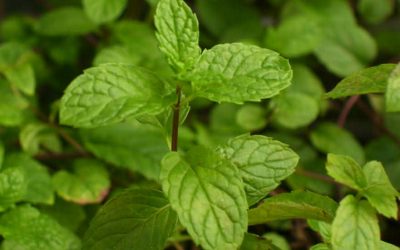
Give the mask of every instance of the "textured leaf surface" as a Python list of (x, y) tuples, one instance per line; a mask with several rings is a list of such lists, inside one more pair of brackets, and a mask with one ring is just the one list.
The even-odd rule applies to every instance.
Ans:
[(366, 196), (372, 206), (377, 209), (377, 211), (387, 217), (397, 219), (398, 211), (396, 200), (397, 197), (400, 197), (398, 192), (392, 185), (381, 163), (376, 161), (371, 161), (366, 164), (363, 168), (363, 172), (365, 175), (367, 183), (367, 187), (363, 190), (363, 195)]
[(192, 81), (193, 89), (195, 95), (219, 102), (224, 102), (241, 103), (245, 101), (259, 101), (262, 99), (272, 97), (290, 85), (292, 77), (292, 72), (288, 61), (275, 52), (270, 50), (257, 47), (257, 46), (235, 43), (217, 45), (209, 50), (205, 50), (199, 59), (189, 77)]
[(273, 120), (282, 126), (286, 128), (293, 129), (306, 126), (316, 119), (318, 115), (319, 108), (319, 104), (314, 98), (302, 93), (285, 92), (275, 98), (274, 98), (272, 106), (274, 107)]
[(36, 25), (36, 31), (42, 35), (51, 36), (59, 36), (80, 35), (88, 33), (96, 29), (96, 25), (87, 17), (82, 9), (75, 7), (62, 7), (48, 12), (41, 17)]
[(24, 173), (21, 169), (17, 168), (11, 168), (13, 169), (8, 169), (0, 171), (0, 211), (4, 210), (18, 201), (22, 200), (27, 190), (27, 184)]
[(315, 193), (302, 191), (293, 191), (295, 192), (281, 194), (265, 199), (262, 204), (255, 208), (249, 210), (249, 225), (263, 224), (271, 221), (300, 218), (320, 220), (328, 222), (333, 220), (337, 206), (336, 202), (327, 196), (320, 195)]
[(358, 249), (373, 250), (380, 249), (378, 245), (380, 241), (380, 235), (378, 221), (374, 209), (364, 200), (356, 200), (353, 196), (349, 195), (341, 201), (332, 225), (332, 244), (333, 250), (352, 249)]
[(199, 41), (199, 30), (197, 18), (183, 0), (161, 0), (157, 7), (155, 18), (155, 25), (157, 29), (156, 35), (160, 45), (160, 48), (168, 58), (169, 62), (173, 68), (179, 72), (181, 72), (191, 68), (200, 55), (201, 50), (198, 45)]
[(101, 250), (105, 249), (124, 250), (128, 249), (137, 250), (141, 250), (145, 249), (152, 250), (156, 250), (163, 249), (167, 238), (174, 232), (177, 221), (177, 215), (172, 209), (162, 192), (156, 190), (146, 189), (130, 189), (117, 195), (105, 204), (98, 212), (92, 221), (85, 235), (83, 243), (84, 249), (91, 250)]
[(355, 95), (374, 93), (382, 93), (386, 90), (388, 78), (395, 67), (395, 64), (381, 64), (383, 65), (376, 66), (358, 71), (345, 78), (338, 83), (335, 88), (326, 94), (327, 97), (332, 98), (337, 98)]
[(390, 74), (388, 81), (387, 88), (385, 93), (386, 103), (385, 108), (386, 106), (386, 111), (391, 112), (399, 112), (400, 110), (400, 64), (398, 64), (395, 68)]
[(63, 124), (79, 127), (94, 127), (116, 123), (123, 121), (128, 118), (135, 117), (145, 114), (148, 115), (155, 115), (165, 110), (174, 102), (174, 98), (165, 97), (172, 92), (165, 83), (152, 73), (142, 68), (121, 64), (104, 64), (85, 70), (84, 74), (77, 77), (67, 88), (64, 95), (61, 100), (61, 104), (60, 117)]
[(74, 172), (70, 173), (64, 170), (58, 171), (53, 177), (53, 183), (58, 194), (66, 200), (81, 204), (100, 203), (108, 193), (110, 186), (110, 182), (108, 173), (103, 164), (99, 161), (87, 159), (81, 159), (74, 162)]
[(328, 154), (326, 167), (328, 174), (332, 177), (337, 181), (357, 190), (361, 190), (367, 185), (367, 181), (365, 177), (362, 169), (356, 161), (350, 157), (342, 155)]
[(163, 135), (162, 131), (152, 126), (141, 124), (133, 121), (94, 129), (85, 129), (80, 131), (86, 148), (98, 157), (118, 166), (127, 168), (131, 170), (136, 171), (153, 180), (158, 180), (160, 173), (160, 162), (162, 158), (169, 150)]
[(365, 154), (360, 144), (354, 137), (351, 133), (344, 129), (339, 127), (335, 124), (331, 123), (321, 123), (311, 132), (310, 137), (312, 143), (316, 148), (325, 153), (330, 153), (346, 155), (350, 156), (354, 159), (360, 164), (365, 161)]
[(47, 168), (43, 165), (33, 159), (29, 156), (25, 154), (19, 153), (13, 153), (15, 154), (10, 154), (5, 158), (3, 167), (8, 170), (9, 169), (17, 169), (23, 173), (24, 177), (23, 176), (24, 181), (27, 186), (27, 189), (23, 196), (22, 200), (34, 203), (53, 204), (54, 200), (54, 191), (50, 175)]
[(53, 219), (47, 215), (41, 213), (36, 209), (28, 205), (24, 205), (11, 210), (0, 217), (0, 233), (4, 238), (2, 249), (7, 250), (23, 249), (26, 250), (36, 250), (40, 249), (45, 250), (79, 250), (81, 245), (79, 238), (69, 231), (61, 226)]
[(120, 16), (127, 4), (128, 0), (111, 0), (113, 1), (105, 0), (83, 0), (83, 5), (85, 12), (90, 19), (96, 23), (104, 23), (109, 22), (114, 20)]
[(299, 159), (298, 155), (285, 144), (268, 137), (257, 135), (252, 136), (248, 135), (244, 135), (231, 139), (226, 146), (221, 147), (220, 151), (224, 157), (230, 160), (233, 164), (237, 166), (245, 185), (245, 189), (249, 205), (252, 205), (264, 197), (271, 191), (277, 187), (280, 183), (283, 180), (293, 173), (297, 164)]
[(245, 235), (242, 244), (239, 249), (242, 250), (279, 250), (279, 248), (273, 245), (270, 240), (267, 239), (254, 234), (249, 233), (245, 233)]
[(195, 242), (199, 244), (205, 249), (235, 249), (239, 247), (244, 237), (244, 233), (247, 229), (247, 203), (243, 185), (237, 170), (229, 161), (223, 158), (218, 154), (206, 148), (200, 147), (195, 147), (190, 150), (184, 159), (179, 153), (171, 153), (165, 156), (162, 162), (161, 180), (164, 192), (166, 193), (173, 209), (177, 211), (179, 216), (180, 222), (185, 226)]

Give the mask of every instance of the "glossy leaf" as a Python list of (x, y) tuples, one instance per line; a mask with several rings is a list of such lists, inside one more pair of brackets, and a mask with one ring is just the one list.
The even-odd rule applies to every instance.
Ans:
[(385, 94), (386, 103), (385, 107), (387, 112), (399, 112), (400, 110), (400, 64), (398, 64), (390, 74), (387, 81), (388, 81), (387, 88)]
[(90, 19), (96, 23), (104, 23), (112, 21), (118, 18), (126, 7), (128, 0), (115, 0), (111, 1), (107, 0), (84, 0), (82, 1), (85, 12)]
[(298, 162), (299, 158), (297, 154), (289, 148), (289, 146), (271, 138), (259, 135), (249, 136), (251, 135), (243, 135), (232, 139), (224, 146), (219, 149), (220, 153), (238, 167), (241, 176), (245, 185), (245, 189), (249, 205), (253, 205), (277, 187), (279, 183), (293, 173)]
[(4, 238), (2, 249), (7, 250), (23, 249), (26, 250), (35, 250), (39, 249), (46, 250), (77, 250), (81, 249), (81, 246), (79, 238), (69, 231), (61, 226), (53, 219), (47, 215), (41, 213), (36, 209), (28, 205), (24, 205), (15, 208), (2, 215), (0, 218), (0, 233)]
[(36, 25), (36, 31), (40, 34), (48, 36), (61, 36), (82, 35), (90, 32), (96, 30), (96, 25), (87, 17), (82, 9), (75, 7), (62, 7), (46, 13), (40, 18)]
[(256, 46), (236, 43), (232, 44), (224, 44), (215, 46), (209, 50), (205, 50), (196, 64), (194, 69), (188, 76), (192, 82), (194, 95), (204, 97), (214, 101), (221, 102), (243, 103), (245, 101), (257, 101), (277, 95), (280, 91), (286, 88), (290, 85), (292, 77), (292, 72), (288, 61), (275, 52), (267, 49), (263, 49)]
[(333, 250), (346, 249), (368, 249), (372, 250), (379, 249), (380, 235), (378, 221), (374, 209), (364, 200), (358, 200), (349, 194), (341, 201), (334, 220), (332, 224), (332, 244)]
[(58, 171), (53, 177), (53, 183), (58, 194), (66, 200), (81, 204), (100, 203), (108, 193), (110, 186), (109, 174), (102, 163), (95, 160), (85, 159), (81, 159), (74, 162), (74, 166), (73, 173), (70, 173), (64, 170)]
[(81, 134), (85, 147), (97, 157), (115, 165), (139, 172), (148, 178), (155, 180), (159, 180), (160, 170), (160, 162), (162, 158), (169, 150), (168, 146), (161, 130), (152, 126), (141, 124), (133, 121), (99, 128), (81, 130)]
[(68, 125), (72, 125), (76, 127), (95, 127), (117, 123), (133, 117), (137, 117), (141, 115), (156, 115), (166, 110), (174, 102), (174, 98), (166, 95), (171, 94), (171, 89), (161, 80), (154, 74), (145, 69), (123, 64), (104, 64), (85, 70), (84, 74), (77, 77), (67, 88), (64, 95), (61, 100), (60, 118), (62, 123)]
[(158, 4), (155, 16), (155, 25), (157, 29), (156, 35), (160, 45), (160, 48), (168, 58), (170, 65), (179, 73), (191, 68), (200, 55), (201, 50), (198, 44), (199, 42), (199, 30), (197, 18), (188, 5), (182, 0), (161, 0)]
[(325, 153), (330, 153), (346, 155), (350, 156), (356, 160), (360, 164), (365, 161), (365, 154), (360, 144), (354, 137), (351, 133), (344, 129), (339, 127), (335, 124), (331, 123), (321, 123), (311, 132), (310, 137), (312, 144), (319, 150)]
[(247, 205), (246, 198), (242, 182), (238, 171), (232, 163), (222, 157), (218, 154), (206, 148), (200, 146), (191, 149), (188, 154), (184, 157), (175, 152), (167, 154), (162, 161), (161, 183), (165, 194), (167, 195), (173, 209), (177, 211), (181, 223), (188, 231), (195, 242), (199, 244), (205, 249), (237, 249), (241, 244), (246, 230), (247, 232)]
[(129, 189), (117, 195), (107, 202), (98, 212), (92, 221), (85, 235), (83, 242), (83, 248), (89, 250), (99, 250), (108, 249), (123, 250), (127, 249), (138, 250), (146, 249), (151, 250), (156, 250), (163, 249), (168, 238), (174, 232), (177, 221), (177, 216), (168, 203), (168, 201), (159, 190), (143, 189)]
[(263, 224), (272, 221), (299, 218), (319, 220), (329, 222), (333, 220), (337, 206), (336, 202), (327, 196), (320, 195), (315, 193), (303, 191), (293, 191), (295, 192), (281, 194), (265, 199), (258, 207), (249, 210), (249, 225)]
[(382, 65), (372, 67), (358, 71), (345, 78), (338, 83), (335, 88), (326, 94), (327, 97), (332, 98), (337, 98), (355, 95), (375, 93), (382, 93), (386, 90), (387, 84), (387, 80), (391, 73), (395, 69), (395, 64), (380, 64)]
[(371, 205), (380, 213), (387, 217), (397, 219), (398, 214), (397, 197), (400, 197), (400, 195), (397, 191), (392, 185), (381, 163), (376, 161), (371, 161), (366, 164), (363, 168), (363, 172), (365, 175), (367, 183), (367, 187), (363, 190), (363, 195), (366, 196)]
[(365, 177), (362, 169), (356, 161), (350, 157), (342, 155), (328, 154), (326, 167), (328, 174), (332, 177), (337, 181), (357, 190), (362, 190), (367, 185), (367, 181)]

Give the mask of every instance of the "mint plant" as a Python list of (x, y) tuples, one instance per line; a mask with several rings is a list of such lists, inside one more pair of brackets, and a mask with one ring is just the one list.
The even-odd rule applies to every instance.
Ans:
[(14, 3), (6, 6), (6, 17), (0, 24), (0, 247), (5, 250), (24, 249), (31, 250), (182, 249), (282, 249), (340, 250), (345, 249), (398, 249), (400, 181), (399, 86), (398, 44), (400, 32), (392, 26), (397, 20), (398, 2), (386, 0), (360, 0), (351, 5), (345, 0), (312, 1), (172, 0), (86, 0), (69, 2), (45, 0), (38, 4), (26, 4), (28, 13), (7, 16), (9, 8), (18, 8)]

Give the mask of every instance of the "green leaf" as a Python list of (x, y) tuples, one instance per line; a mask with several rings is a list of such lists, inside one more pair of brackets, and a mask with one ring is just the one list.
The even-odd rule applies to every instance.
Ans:
[(58, 171), (53, 177), (53, 183), (58, 194), (66, 200), (81, 204), (99, 203), (107, 196), (110, 186), (110, 182), (108, 173), (104, 165), (99, 161), (88, 159), (75, 160), (73, 167), (73, 173), (70, 173), (64, 170)]
[(278, 250), (281, 249), (277, 247), (272, 244), (270, 240), (267, 239), (254, 234), (249, 233), (245, 233), (243, 241), (241, 246), (240, 246), (239, 250)]
[(331, 248), (328, 244), (320, 243), (316, 245), (315, 245), (310, 248), (310, 250), (331, 250)]
[(163, 249), (167, 239), (174, 231), (177, 221), (177, 215), (172, 209), (162, 192), (156, 190), (146, 189), (129, 189), (117, 195), (106, 203), (98, 212), (92, 221), (85, 235), (83, 242), (83, 248), (89, 250), (100, 250), (107, 249), (124, 250), (128, 249), (137, 250), (154, 250)]
[(35, 27), (37, 32), (42, 35), (49, 36), (67, 36), (82, 35), (93, 31), (96, 29), (96, 25), (87, 17), (82, 9), (75, 7), (62, 7), (57, 9), (47, 12), (39, 19)]
[(334, 89), (327, 93), (326, 96), (333, 99), (343, 97), (355, 95), (375, 93), (381, 93), (385, 92), (387, 86), (387, 82), (389, 77), (391, 73), (395, 68), (395, 64), (382, 64), (380, 65), (361, 70), (350, 75), (351, 76), (346, 77), (337, 84)]
[(2, 250), (13, 250), (17, 249), (32, 250), (42, 249), (43, 250), (77, 250), (81, 249), (81, 246), (79, 238), (69, 231), (58, 224), (57, 222), (47, 215), (41, 213), (36, 209), (28, 205), (24, 205), (11, 210), (0, 217), (0, 233), (4, 238), (2, 246)]
[(271, 232), (264, 234), (263, 237), (271, 241), (273, 245), (274, 245), (280, 250), (291, 250), (290, 246), (286, 238), (279, 234), (274, 232)]
[(107, 0), (82, 0), (84, 10), (88, 17), (94, 22), (99, 24), (108, 22), (112, 21), (116, 19), (121, 15), (125, 8), (127, 4), (128, 0), (115, 0), (111, 1)]
[(388, 76), (388, 80), (387, 87), (385, 93), (385, 99), (386, 103), (385, 107), (387, 112), (399, 112), (400, 110), (400, 64), (398, 64), (390, 74), (389, 78)]
[(155, 25), (157, 29), (156, 36), (160, 44), (160, 48), (168, 58), (170, 65), (179, 73), (184, 72), (192, 67), (200, 55), (201, 50), (198, 44), (199, 42), (199, 30), (197, 18), (190, 8), (183, 0), (161, 0), (158, 4), (155, 16)]
[(174, 98), (166, 95), (173, 93), (171, 88), (154, 74), (142, 68), (121, 64), (104, 64), (85, 70), (84, 74), (77, 77), (67, 88), (64, 95), (61, 100), (60, 117), (62, 124), (71, 125), (77, 127), (95, 127), (117, 123), (121, 122), (129, 118), (137, 117), (143, 115), (156, 115), (166, 110), (174, 102)]
[(84, 142), (85, 148), (101, 159), (103, 159), (115, 165), (139, 172), (148, 178), (155, 180), (159, 180), (160, 170), (160, 163), (162, 158), (169, 150), (161, 130), (152, 126), (132, 121), (124, 123), (93, 129), (87, 129), (81, 130), (81, 136)]
[(3, 211), (16, 202), (22, 200), (25, 195), (27, 191), (27, 182), (25, 178), (24, 171), (19, 168), (12, 168), (10, 169), (5, 169), (0, 172), (0, 211)]
[(327, 162), (326, 167), (328, 174), (332, 177), (337, 181), (357, 190), (362, 190), (367, 185), (367, 181), (362, 169), (358, 163), (355, 160), (348, 156), (332, 154), (330, 153), (327, 157)]
[(265, 43), (268, 48), (271, 48), (277, 51), (283, 55), (289, 57), (298, 57), (307, 54), (311, 52), (316, 48), (323, 37), (324, 34), (322, 33), (321, 26), (316, 22), (310, 22), (310, 18), (305, 15), (297, 15), (290, 17), (286, 18), (280, 23), (278, 27), (274, 28), (267, 29), (267, 34)]
[(4, 73), (8, 81), (12, 84), (13, 84), (24, 93), (28, 95), (33, 95), (35, 90), (36, 82), (34, 71), (32, 66), (28, 63), (21, 63), (7, 69)]
[(3, 168), (7, 170), (13, 169), (15, 170), (22, 171), (23, 175), (23, 180), (27, 188), (21, 200), (26, 201), (33, 203), (40, 203), (49, 205), (54, 203), (54, 189), (52, 184), (50, 175), (46, 166), (43, 165), (33, 159), (29, 156), (25, 154), (21, 153), (14, 153), (6, 156), (4, 161)]
[(50, 149), (54, 152), (61, 152), (61, 143), (55, 132), (50, 129), (47, 125), (40, 123), (30, 123), (22, 128), (19, 135), (19, 139), (22, 149), (30, 155), (34, 155), (40, 152), (40, 145), (44, 145), (46, 149)]
[(0, 140), (0, 171), (2, 168), (4, 157), (5, 150), (3, 142)]
[(173, 209), (177, 211), (180, 221), (186, 228), (195, 242), (199, 244), (205, 249), (235, 249), (239, 247), (243, 239), (245, 231), (247, 230), (247, 206), (246, 198), (242, 182), (238, 171), (232, 163), (225, 159), (215, 152), (200, 146), (191, 149), (184, 159), (180, 154), (173, 152), (166, 155), (162, 161), (161, 181), (164, 193), (168, 196), (170, 202)]
[(400, 248), (396, 246), (383, 241), (380, 241), (379, 245), (379, 249), (382, 250), (399, 250)]
[(239, 109), (236, 115), (236, 121), (238, 125), (247, 131), (252, 131), (259, 130), (265, 127), (267, 123), (267, 117), (266, 112), (260, 105), (252, 104), (245, 104)]
[(332, 224), (332, 242), (333, 250), (350, 249), (366, 249), (370, 250), (381, 249), (378, 247), (380, 240), (380, 234), (378, 222), (374, 209), (364, 200), (357, 200), (352, 195), (348, 195), (341, 201), (334, 220)]
[(377, 211), (387, 217), (397, 219), (398, 209), (396, 201), (396, 197), (400, 197), (400, 196), (396, 189), (392, 185), (381, 163), (376, 161), (371, 161), (364, 166), (362, 170), (365, 175), (367, 183), (367, 187), (363, 190), (363, 194), (368, 200), (373, 207), (377, 209)]
[(324, 122), (320, 124), (311, 132), (310, 137), (312, 144), (319, 150), (325, 153), (331, 153), (351, 156), (353, 158), (360, 164), (365, 161), (365, 154), (360, 144), (354, 137), (351, 133), (344, 129), (337, 126), (336, 124)]
[(194, 69), (188, 76), (192, 82), (194, 95), (207, 98), (214, 101), (221, 102), (243, 103), (245, 101), (257, 101), (277, 95), (280, 91), (286, 88), (290, 85), (292, 77), (292, 72), (288, 61), (275, 52), (270, 50), (257, 47), (257, 46), (235, 43), (233, 44), (223, 44), (215, 46), (209, 50), (205, 50), (199, 59)]
[(336, 202), (327, 196), (320, 195), (316, 193), (301, 191), (292, 191), (294, 192), (281, 194), (265, 199), (258, 207), (249, 210), (249, 225), (263, 224), (271, 221), (300, 218), (320, 220), (328, 222), (331, 222), (335, 216), (335, 213), (337, 206)]
[(292, 92), (286, 92), (281, 94), (274, 98), (271, 104), (274, 110), (272, 119), (278, 124), (286, 128), (293, 129), (306, 126), (313, 122), (317, 118), (319, 110), (319, 104), (314, 98), (309, 96), (305, 94)]
[(3, 80), (0, 80), (0, 125), (7, 126), (17, 126), (23, 123), (25, 119), (26, 115), (25, 110), (29, 104), (26, 99), (19, 95), (14, 95), (14, 93), (10, 87), (8, 83)]
[(320, 234), (324, 241), (325, 242), (330, 242), (331, 240), (331, 224), (328, 223), (323, 221), (313, 220), (308, 220), (307, 222), (312, 229)]
[(253, 205), (263, 198), (271, 191), (275, 189), (280, 183), (283, 180), (293, 173), (297, 164), (299, 159), (298, 155), (285, 144), (268, 137), (257, 135), (252, 136), (248, 135), (244, 135), (231, 139), (226, 146), (221, 147), (219, 151), (223, 156), (237, 166), (244, 183), (248, 204)]
[(363, 19), (372, 24), (377, 24), (383, 21), (387, 18), (393, 13), (394, 7), (394, 1), (390, 0), (360, 0), (357, 5), (357, 9), (358, 11), (361, 15)]

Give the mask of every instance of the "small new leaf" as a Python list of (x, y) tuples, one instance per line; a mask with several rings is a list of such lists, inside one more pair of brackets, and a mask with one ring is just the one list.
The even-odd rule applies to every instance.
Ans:
[(84, 74), (77, 77), (67, 88), (64, 95), (61, 100), (60, 117), (62, 124), (71, 125), (77, 127), (96, 127), (121, 122), (129, 118), (137, 117), (141, 115), (155, 115), (160, 113), (167, 109), (175, 100), (167, 95), (173, 93), (166, 83), (161, 80), (154, 74), (145, 69), (123, 64), (104, 64), (85, 70)]
[(247, 228), (247, 205), (246, 198), (242, 182), (237, 169), (233, 166), (231, 162), (225, 159), (215, 152), (203, 147), (196, 147), (191, 149), (184, 159), (180, 154), (175, 152), (167, 154), (162, 161), (161, 181), (164, 192), (168, 197), (173, 209), (177, 211), (179, 216), (180, 222), (185, 226), (195, 242), (200, 244), (203, 248), (208, 250), (221, 249), (236, 249), (240, 246)]
[(391, 73), (394, 69), (396, 65), (394, 64), (384, 64), (372, 67), (358, 71), (346, 77), (337, 84), (334, 89), (327, 93), (326, 96), (334, 99), (348, 96), (364, 94), (377, 93), (381, 93), (385, 92), (387, 85), (388, 79)]
[(200, 55), (201, 51), (200, 47), (198, 46), (199, 40), (199, 29), (198, 21), (195, 15), (183, 0), (161, 0), (158, 4), (155, 17), (155, 25), (157, 29), (156, 35), (160, 45), (160, 48), (167, 57), (170, 64), (179, 74), (191, 68)]
[(83, 242), (83, 249), (90, 250), (101, 250), (105, 249), (124, 250), (128, 249), (135, 250), (159, 250), (164, 248), (167, 238), (174, 232), (177, 221), (177, 216), (168, 203), (168, 201), (160, 191), (148, 189), (129, 189), (117, 195), (109, 201), (101, 208), (92, 221), (85, 235)]
[(241, 176), (244, 182), (247, 199), (249, 205), (253, 205), (265, 196), (279, 185), (281, 181), (285, 179), (294, 172), (299, 159), (298, 155), (285, 144), (268, 137), (257, 135), (253, 136), (247, 135), (243, 135), (232, 139), (228, 142), (226, 146), (220, 148), (220, 153), (238, 167)]
[(372, 206), (377, 209), (377, 211), (387, 217), (397, 219), (398, 209), (396, 199), (400, 195), (397, 191), (392, 185), (386, 173), (384, 168), (380, 162), (375, 161), (371, 161), (366, 164), (362, 169), (364, 173), (366, 178), (367, 184), (363, 191), (363, 195), (367, 198)]
[(187, 76), (192, 82), (194, 95), (207, 98), (217, 102), (223, 102), (242, 103), (245, 101), (257, 101), (277, 95), (280, 91), (286, 88), (291, 84), (292, 72), (288, 61), (272, 50), (265, 49), (252, 45), (248, 45), (237, 43), (231, 44), (223, 44), (215, 46), (209, 50), (205, 50), (197, 62), (193, 71)]
[(374, 250), (379, 249), (380, 239), (380, 234), (378, 222), (374, 209), (370, 206), (368, 202), (364, 200), (357, 200), (352, 195), (348, 195), (341, 201), (334, 220), (332, 224), (332, 244), (333, 250), (354, 249)]
[(253, 209), (249, 209), (249, 225), (263, 224), (272, 221), (299, 218), (319, 220), (329, 222), (333, 220), (337, 206), (336, 202), (327, 196), (320, 195), (316, 193), (301, 191), (294, 191), (294, 192), (277, 195), (267, 199), (265, 199), (261, 205)]

